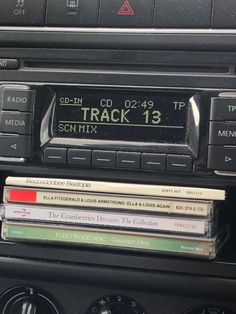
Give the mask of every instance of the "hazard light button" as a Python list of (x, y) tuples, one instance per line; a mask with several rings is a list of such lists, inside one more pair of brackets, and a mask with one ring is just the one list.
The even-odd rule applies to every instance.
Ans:
[(153, 26), (154, 6), (154, 0), (101, 0), (100, 19), (100, 23), (99, 21), (100, 26), (107, 27), (133, 27), (148, 28)]
[(236, 147), (229, 147), (213, 146), (209, 146), (208, 153), (208, 168), (211, 169), (225, 171), (236, 171)]

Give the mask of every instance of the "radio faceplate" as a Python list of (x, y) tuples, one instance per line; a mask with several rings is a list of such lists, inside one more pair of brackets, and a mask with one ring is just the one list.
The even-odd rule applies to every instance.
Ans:
[[(28, 85), (2, 85), (0, 90), (2, 102), (1, 107), (1, 163), (11, 163), (21, 162), (27, 165), (40, 167), (44, 166), (51, 167), (97, 168), (159, 172), (172, 172), (196, 174), (214, 174), (211, 169), (220, 171), (225, 170), (223, 165), (215, 168), (213, 158), (223, 158), (228, 167), (234, 156), (221, 156), (226, 148), (223, 141), (221, 145), (212, 145), (212, 138), (218, 141), (231, 137), (230, 143), (234, 143), (234, 132), (235, 124), (231, 121), (229, 132), (222, 130), (214, 131), (218, 123), (228, 126), (225, 116), (229, 110), (228, 116), (233, 119), (235, 114), (233, 109), (235, 101), (234, 94), (230, 93), (223, 94), (219, 91), (171, 89), (145, 89), (138, 87), (127, 88), (90, 86), (32, 84)], [(222, 154), (211, 154), (216, 149), (221, 149)], [(207, 160), (207, 154), (208, 148), (210, 153)], [(210, 127), (210, 141), (209, 138), (209, 125)], [(217, 122), (220, 119), (224, 121)]]
[(73, 87), (67, 87), (63, 89), (59, 87), (47, 87), (51, 95), (51, 100), (45, 113), (42, 117), (40, 128), (40, 145), (44, 152), (43, 161), (47, 164), (68, 164), (72, 166), (89, 166), (107, 168), (113, 168), (156, 171), (164, 171), (193, 172), (193, 160), (198, 159), (198, 151), (200, 124), (200, 93), (191, 91), (169, 90), (146, 90), (135, 88), (123, 88)]

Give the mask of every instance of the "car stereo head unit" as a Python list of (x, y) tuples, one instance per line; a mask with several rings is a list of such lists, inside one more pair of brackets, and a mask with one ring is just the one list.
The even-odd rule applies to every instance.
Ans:
[(234, 160), (235, 151), (234, 147), (236, 130), (234, 120), (236, 99), (234, 93), (218, 91), (171, 89), (114, 88), (110, 87), (57, 85), (32, 84), (28, 85), (2, 85), (0, 89), (1, 103), (1, 128), (0, 141), (1, 147), (0, 160), (5, 163), (25, 162), (29, 166), (44, 166), (87, 167), (121, 169), (141, 171), (157, 171), (178, 172), (196, 174), (203, 173), (211, 175), (215, 173), (236, 171)]

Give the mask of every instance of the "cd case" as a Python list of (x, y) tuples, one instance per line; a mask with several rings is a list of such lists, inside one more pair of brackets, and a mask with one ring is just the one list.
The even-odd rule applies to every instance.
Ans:
[(217, 226), (217, 212), (212, 220), (192, 217), (188, 218), (184, 217), (165, 216), (163, 215), (151, 213), (127, 211), (103, 210), (76, 208), (67, 208), (55, 206), (26, 205), (22, 204), (18, 205), (12, 204), (2, 204), (1, 209), (3, 220), (8, 220), (25, 221), (58, 223), (75, 225), (80, 226), (90, 226), (94, 227), (138, 230), (146, 232), (156, 232), (184, 234), (188, 234), (206, 237), (211, 237), (216, 234)]
[(214, 217), (215, 211), (219, 203), (215, 201), (207, 200), (209, 201), (172, 198), (153, 197), (137, 196), (133, 196), (122, 194), (94, 193), (75, 191), (68, 191), (48, 189), (26, 188), (15, 186), (4, 186), (4, 203), (19, 203), (39, 205), (78, 207), (98, 209), (102, 208), (120, 210), (125, 210), (145, 212), (153, 212), (163, 214), (183, 216), (189, 216), (200, 217), (210, 219)]
[(174, 198), (205, 200), (225, 200), (226, 196), (225, 190), (217, 189), (183, 186), (152, 185), (148, 184), (140, 184), (128, 183), (114, 182), (92, 181), (55, 178), (43, 178), (21, 177), (7, 177), (5, 183), (9, 186), (15, 186), (39, 188), (53, 189), (74, 191), (95, 192), (102, 193), (123, 194), (144, 196), (148, 196)]
[(27, 242), (33, 242), (48, 243), (98, 247), (103, 248), (132, 250), (142, 252), (151, 252), (174, 255), (198, 257), (208, 259), (213, 259), (228, 237), (228, 229), (224, 228), (214, 237), (209, 239), (205, 238), (149, 233), (113, 230), (90, 228), (84, 228), (60, 225), (28, 223), (9, 221), (2, 223), (2, 238), (5, 240)]

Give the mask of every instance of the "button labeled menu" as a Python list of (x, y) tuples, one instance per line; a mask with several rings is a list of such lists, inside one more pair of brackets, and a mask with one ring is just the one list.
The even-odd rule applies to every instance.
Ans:
[(216, 98), (212, 98), (211, 105), (211, 109), (210, 118), (211, 120), (224, 121), (236, 121), (236, 97), (234, 98), (228, 98), (214, 97)]
[(2, 132), (9, 133), (13, 133), (29, 135), (31, 134), (32, 116), (33, 115), (29, 113), (11, 112), (2, 112), (1, 115), (0, 129)]
[(100, 26), (111, 27), (153, 27), (154, 0), (101, 0), (100, 17), (100, 23), (99, 21)]
[(0, 0), (0, 24), (3, 25), (28, 25), (33, 26), (31, 25), (37, 26), (44, 25), (44, 17), (46, 5), (46, 0)]
[(214, 145), (236, 145), (236, 121), (234, 122), (210, 122), (209, 144)]
[(236, 147), (232, 148), (231, 147), (229, 148), (217, 146), (209, 146), (208, 153), (208, 168), (211, 169), (219, 170), (232, 171), (236, 171)]

